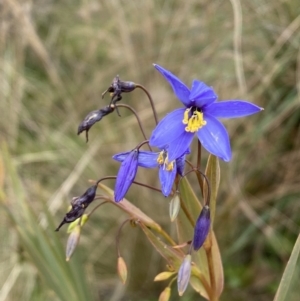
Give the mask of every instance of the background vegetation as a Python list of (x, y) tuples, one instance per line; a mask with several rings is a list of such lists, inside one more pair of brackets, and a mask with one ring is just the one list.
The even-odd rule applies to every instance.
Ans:
[[(225, 122), (231, 137), (233, 156), (231, 163), (221, 163), (221, 182), (215, 226), (216, 235), (219, 240), (225, 272), (225, 286), (223, 300), (272, 300), (299, 231), (300, 213), (300, 130), (300, 8), (298, 0), (249, 0), (180, 1), (70, 0), (61, 1), (47, 0), (1, 0), (0, 5), (0, 113), (1, 142), (0, 181), (2, 206), (0, 224), (0, 300), (156, 300), (163, 286), (153, 282), (154, 276), (164, 268), (165, 263), (151, 247), (139, 230), (125, 226), (122, 237), (122, 253), (129, 267), (129, 283), (124, 287), (117, 277), (116, 268), (115, 237), (118, 227), (127, 216), (111, 206), (102, 206), (83, 230), (79, 248), (69, 264), (64, 262), (65, 228), (57, 234), (53, 231), (61, 220), (72, 197), (83, 193), (89, 185), (88, 180), (116, 173), (119, 164), (109, 159), (112, 154), (130, 149), (142, 139), (133, 116), (122, 110), (122, 119), (113, 113), (90, 130), (90, 142), (86, 145), (84, 136), (76, 136), (77, 127), (87, 113), (107, 104), (109, 98), (101, 100), (101, 94), (110, 84), (113, 77), (118, 73), (122, 79), (140, 83), (149, 89), (154, 99), (160, 118), (167, 112), (179, 105), (168, 85), (154, 69), (152, 63), (157, 63), (172, 71), (189, 85), (195, 77), (213, 86), (220, 99), (247, 99), (265, 108), (264, 112), (248, 118)], [(174, 232), (174, 225), (169, 224), (168, 201), (159, 195), (133, 187), (127, 198), (147, 212), (155, 220)], [(136, 91), (123, 97), (125, 102), (135, 107), (143, 120), (149, 136), (154, 125), (151, 110), (143, 93)], [(139, 180), (153, 184), (157, 183), (157, 172), (139, 172)], [(299, 300), (299, 285), (294, 285), (290, 290), (289, 300)], [(190, 288), (182, 300), (200, 299)]]

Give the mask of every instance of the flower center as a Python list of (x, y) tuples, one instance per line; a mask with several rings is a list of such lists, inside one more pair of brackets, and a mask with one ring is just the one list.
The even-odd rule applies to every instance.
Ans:
[(174, 167), (174, 160), (171, 162), (168, 161), (168, 157), (167, 152), (168, 151), (164, 150), (160, 152), (158, 156), (157, 161), (159, 165), (163, 165), (163, 168), (168, 171), (172, 171)]
[[(184, 117), (182, 121), (182, 123), (188, 125), (185, 127), (185, 131), (194, 133), (204, 126), (207, 122), (205, 121), (203, 117), (203, 113), (198, 111), (197, 108), (191, 107), (187, 109), (186, 109), (184, 113)], [(189, 112), (192, 111), (191, 113)]]

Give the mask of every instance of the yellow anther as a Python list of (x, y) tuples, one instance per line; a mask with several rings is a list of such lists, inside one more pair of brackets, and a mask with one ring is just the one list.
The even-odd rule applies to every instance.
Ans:
[(169, 163), (165, 162), (165, 169), (168, 171), (172, 171), (174, 167), (174, 161), (173, 161)]
[(172, 162), (168, 162), (168, 156), (166, 151), (164, 150), (165, 151), (161, 151), (158, 156), (157, 161), (159, 165), (163, 165), (163, 168), (168, 171), (172, 171), (174, 167), (174, 159)]
[(187, 124), (186, 128), (185, 126), (185, 131), (194, 133), (195, 132), (197, 131), (205, 125), (206, 125), (206, 121), (203, 118), (203, 113), (196, 110), (195, 110), (190, 118), (188, 118), (188, 114), (190, 109), (187, 109), (184, 113), (184, 115), (183, 124)]
[(166, 157), (165, 151), (161, 151), (158, 156), (157, 160), (158, 164), (162, 165), (163, 164), (164, 164)]
[(184, 117), (182, 121), (184, 125), (185, 124), (188, 124), (189, 117), (189, 113), (191, 109), (192, 108), (187, 108), (189, 109), (186, 109), (184, 113)]

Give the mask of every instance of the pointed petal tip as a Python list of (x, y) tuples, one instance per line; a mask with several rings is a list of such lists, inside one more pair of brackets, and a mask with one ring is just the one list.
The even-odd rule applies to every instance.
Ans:
[(228, 162), (231, 161), (232, 157), (231, 154), (230, 156), (222, 158), (221, 158), (224, 162)]

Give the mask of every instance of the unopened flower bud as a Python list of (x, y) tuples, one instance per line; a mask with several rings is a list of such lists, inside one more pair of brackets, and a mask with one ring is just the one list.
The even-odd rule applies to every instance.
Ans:
[[(69, 224), (67, 231), (67, 233), (71, 233), (78, 224), (79, 220), (78, 222), (78, 219), (73, 222)], [(81, 218), (81, 224), (80, 222), (81, 227), (86, 223), (89, 217), (89, 215), (87, 214), (83, 214)]]
[(159, 297), (159, 300), (157, 301), (168, 301), (170, 298), (171, 293), (171, 289), (170, 287), (166, 287), (161, 293)]
[(180, 210), (180, 198), (178, 193), (175, 193), (174, 197), (171, 199), (169, 207), (169, 211), (171, 222), (173, 222), (176, 218), (177, 217)]
[(197, 220), (194, 232), (193, 245), (194, 250), (198, 251), (203, 244), (209, 232), (210, 226), (210, 210), (208, 206), (204, 206)]
[(124, 257), (119, 256), (118, 259), (118, 263), (117, 267), (119, 276), (123, 284), (125, 284), (127, 279), (127, 267), (125, 262), (123, 258)]
[(189, 253), (184, 259), (178, 271), (177, 283), (179, 296), (182, 296), (186, 289), (188, 285), (190, 279), (191, 271), (191, 256)]
[(66, 261), (69, 261), (77, 246), (79, 242), (81, 229), (80, 225), (77, 225), (70, 234), (68, 240), (67, 239), (66, 254)]
[(162, 272), (155, 276), (154, 281), (162, 281), (166, 280), (172, 276), (173, 274), (174, 276), (174, 272)]

